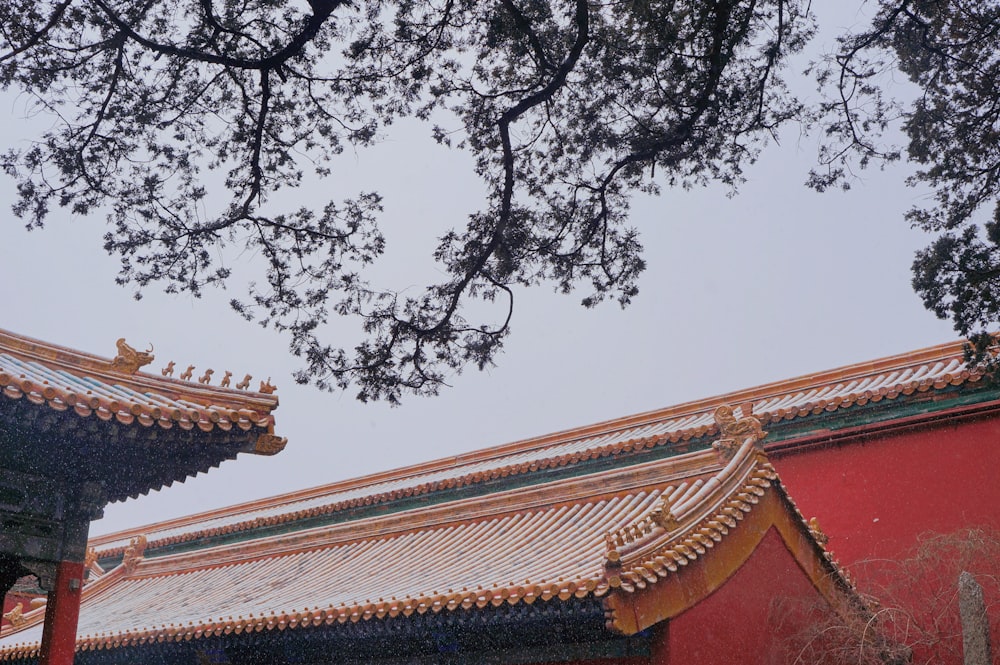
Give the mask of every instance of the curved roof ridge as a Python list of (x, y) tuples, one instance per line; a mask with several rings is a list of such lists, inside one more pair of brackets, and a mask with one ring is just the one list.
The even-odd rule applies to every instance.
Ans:
[(687, 441), (716, 432), (711, 412), (722, 403), (752, 403), (755, 416), (772, 423), (932, 389), (941, 389), (979, 380), (981, 374), (964, 366), (962, 341), (958, 341), (825, 371), (594, 424), (350, 480), (341, 481), (125, 531), (109, 534), (91, 540), (103, 556), (111, 556), (123, 549), (129, 536), (139, 531), (149, 534), (152, 547), (239, 532), (434, 492), (462, 487), (541, 470), (570, 466), (589, 460)]
[(683, 456), (653, 461), (625, 469), (612, 469), (595, 478), (586, 476), (563, 479), (538, 487), (517, 488), (478, 497), (457, 507), (452, 504), (442, 504), (410, 509), (402, 513), (376, 515), (355, 521), (315, 527), (305, 530), (277, 534), (234, 545), (226, 544), (143, 560), (141, 569), (144, 574), (154, 575), (166, 570), (174, 572), (211, 565), (228, 565), (268, 556), (278, 556), (306, 549), (319, 549), (367, 540), (390, 538), (419, 529), (443, 529), (454, 525), (499, 519), (520, 513), (548, 508), (572, 505), (576, 502), (642, 490), (654, 482), (698, 478), (719, 468), (715, 454), (710, 451), (697, 451)]
[(197, 403), (202, 404), (205, 397), (211, 396), (224, 402), (233, 401), (246, 405), (257, 405), (261, 408), (274, 409), (279, 403), (277, 395), (214, 385), (185, 380), (142, 370), (129, 374), (112, 367), (112, 359), (44, 341), (0, 329), (0, 354), (7, 354), (26, 362), (37, 362), (54, 372), (53, 366), (70, 372), (75, 375), (84, 372), (102, 383), (108, 378), (123, 387), (135, 390), (136, 386), (147, 388), (156, 388), (158, 393), (175, 393), (198, 398)]
[[(77, 449), (94, 450), (87, 463), (101, 476), (107, 501), (121, 500), (181, 480), (243, 453), (273, 455), (283, 450), (288, 440), (275, 434), (274, 412), (279, 400), (272, 394), (209, 385), (210, 371), (196, 382), (169, 378), (170, 364), (157, 375), (137, 370), (155, 359), (151, 352), (136, 351), (121, 338), (115, 344), (118, 353), (113, 360), (0, 330), (0, 429), (25, 428), (25, 415), (51, 411), (46, 419), (52, 442), (45, 464)], [(151, 441), (171, 429), (170, 445), (159, 443), (140, 454), (135, 441)], [(28, 465), (29, 453), (12, 455), (9, 468), (17, 464)], [(21, 471), (40, 474), (40, 467), (32, 462)], [(128, 444), (110, 445), (126, 431)], [(48, 464), (54, 474), (58, 462)], [(204, 445), (189, 445), (196, 440)]]
[(199, 428), (206, 431), (216, 428), (227, 430), (235, 426), (244, 432), (256, 426), (273, 435), (274, 417), (270, 414), (278, 405), (278, 398), (273, 395), (215, 386), (137, 371), (131, 372), (114, 366), (114, 360), (0, 330), (0, 393), (11, 399), (26, 398), (36, 404), (46, 403), (57, 411), (73, 410), (82, 418), (95, 415), (102, 420), (114, 419), (127, 426), (136, 420), (146, 428), (155, 423), (166, 430), (176, 424), (183, 429)]
[[(605, 535), (605, 572), (597, 589), (609, 589), (610, 611), (605, 625), (610, 629), (629, 634), (676, 615), (693, 605), (722, 585), (749, 557), (767, 531), (775, 529), (814, 586), (830, 600), (833, 594), (840, 594), (863, 612), (868, 612), (849, 574), (825, 547), (826, 538), (814, 519), (807, 521), (786, 491), (756, 436), (747, 436), (722, 470), (714, 474), (695, 493), (687, 492), (679, 498), (667, 489), (639, 518)], [(675, 575), (683, 579), (685, 569), (712, 557), (713, 550), (726, 547), (734, 530), (742, 530), (742, 541), (717, 561), (712, 573), (703, 567), (696, 576), (700, 583), (677, 598), (677, 585), (666, 591), (658, 582)], [(652, 613), (626, 611), (630, 596), (659, 589), (665, 594)], [(770, 511), (762, 506), (770, 496), (772, 502)], [(723, 457), (727, 454), (725, 448), (716, 448)], [(774, 499), (783, 506), (775, 509)]]

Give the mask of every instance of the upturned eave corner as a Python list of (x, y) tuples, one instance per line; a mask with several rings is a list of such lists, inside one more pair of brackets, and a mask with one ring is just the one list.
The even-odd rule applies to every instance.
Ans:
[(251, 453), (264, 456), (272, 456), (277, 454), (284, 450), (288, 441), (287, 437), (281, 437), (276, 435), (272, 431), (258, 435)]
[(841, 602), (845, 597), (856, 598), (852, 582), (825, 548), (825, 537), (814, 520), (807, 522), (781, 486), (780, 478), (759, 443), (765, 435), (749, 406), (742, 406), (743, 418), (735, 418), (732, 408), (721, 405), (715, 414), (721, 437), (713, 446), (724, 468), (709, 478), (664, 489), (658, 504), (639, 519), (606, 536), (604, 579), (610, 589), (603, 599), (608, 630), (629, 636), (683, 613), (721, 587), (746, 563), (769, 531), (775, 530), (796, 563), (821, 596), (834, 607), (861, 606), (856, 602)]

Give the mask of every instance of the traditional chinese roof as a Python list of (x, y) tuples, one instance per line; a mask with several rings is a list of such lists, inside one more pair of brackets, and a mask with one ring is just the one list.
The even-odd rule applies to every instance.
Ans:
[[(440, 502), (489, 492), (498, 487), (524, 486), (594, 472), (613, 465), (637, 464), (708, 447), (717, 433), (712, 414), (719, 404), (752, 404), (754, 413), (769, 430), (768, 447), (775, 450), (815, 437), (831, 437), (862, 421), (867, 429), (880, 423), (925, 417), (964, 402), (980, 403), (997, 399), (996, 389), (983, 385), (979, 371), (965, 367), (962, 344), (957, 342), (748, 389), (376, 475), (305, 490), (145, 527), (151, 550), (176, 551), (286, 530), (335, 523), (374, 511), (402, 510), (419, 502)], [(92, 540), (103, 560), (119, 558), (133, 533), (119, 533)]]
[[(527, 488), (508, 489), (473, 498), (247, 541), (236, 545), (144, 558), (145, 537), (134, 537), (121, 564), (84, 588), (77, 644), (79, 662), (87, 662), (87, 653), (281, 631), (333, 632), (356, 624), (395, 625), (436, 617), (452, 626), (499, 610), (528, 611), (556, 608), (556, 613), (603, 617), (605, 636), (636, 634), (656, 622), (676, 616), (727, 581), (769, 532), (777, 533), (818, 592), (829, 599), (851, 595), (850, 583), (786, 494), (773, 467), (752, 436), (737, 447), (730, 461), (710, 449)], [(42, 628), (40, 610), (28, 615), (20, 629), (0, 636), (0, 661), (36, 657)]]
[[(825, 537), (799, 513), (763, 449), (748, 438), (738, 445), (711, 447), (712, 442), (730, 435), (717, 417), (721, 404), (740, 404), (737, 413), (752, 411), (770, 433), (765, 448), (776, 453), (798, 446), (887, 429), (916, 426), (933, 419), (973, 416), (1000, 408), (999, 390), (964, 365), (961, 344), (951, 344), (733, 393), (364, 478), (325, 486), (94, 539), (95, 555), (108, 572), (85, 586), (77, 647), (79, 663), (141, 661), (144, 648), (257, 648), (268, 640), (335, 640), (337, 645), (397, 639), (398, 648), (471, 625), (501, 627), (494, 634), (529, 640), (570, 633), (583, 621), (590, 627), (586, 640), (642, 635), (646, 628), (684, 613), (723, 585), (775, 533), (800, 573), (827, 599), (851, 597), (850, 581), (824, 547)], [(35, 611), (17, 631), (0, 633), (0, 660), (20, 661), (37, 655), (41, 612)], [(526, 625), (546, 627), (533, 637), (515, 631)], [(469, 630), (470, 640), (485, 633)]]
[(118, 357), (103, 358), (0, 330), (0, 438), (6, 469), (56, 478), (66, 476), (78, 480), (100, 480), (105, 487), (108, 500), (118, 500), (169, 484), (210, 468), (240, 452), (272, 454), (282, 449), (285, 440), (275, 436), (273, 410), (279, 405), (276, 396), (209, 385), (136, 371), (127, 356), (136, 352), (120, 339)]

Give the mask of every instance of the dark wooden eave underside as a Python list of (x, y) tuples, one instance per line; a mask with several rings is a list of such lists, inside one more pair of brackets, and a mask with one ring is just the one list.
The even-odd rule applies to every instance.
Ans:
[(25, 399), (15, 400), (0, 398), (0, 453), (4, 459), (4, 468), (69, 483), (98, 482), (105, 487), (107, 501), (124, 500), (171, 484), (212, 468), (242, 452), (251, 452), (258, 437), (266, 431), (261, 428), (203, 431), (199, 429), (145, 427), (136, 423), (125, 425), (114, 420), (103, 421), (95, 416), (82, 417), (71, 410), (59, 412), (44, 405), (35, 405)]
[[(254, 665), (266, 663), (376, 663), (387, 665), (399, 663), (521, 663), (648, 655), (648, 633), (624, 638), (605, 629), (605, 611), (599, 599), (592, 598), (542, 601), (534, 603), (420, 614), (351, 623), (267, 630), (240, 634), (232, 633), (180, 642), (167, 641), (120, 648), (78, 651), (74, 662), (78, 665), (129, 665), (140, 663), (198, 664), (204, 662), (219, 662), (234, 665)], [(24, 658), (10, 663), (34, 663), (36, 659)]]

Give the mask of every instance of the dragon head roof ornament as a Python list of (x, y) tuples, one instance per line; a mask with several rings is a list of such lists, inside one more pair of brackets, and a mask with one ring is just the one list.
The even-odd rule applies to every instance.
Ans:
[(126, 343), (125, 338), (119, 338), (116, 343), (118, 353), (111, 363), (112, 368), (127, 374), (135, 374), (142, 367), (151, 363), (155, 358), (152, 353), (153, 349), (152, 343), (147, 351), (139, 351)]
[(715, 409), (714, 420), (719, 429), (719, 439), (711, 445), (725, 460), (731, 459), (735, 453), (747, 438), (752, 438), (755, 444), (767, 436), (767, 432), (763, 431), (760, 421), (753, 414), (753, 407), (751, 403), (747, 403), (740, 406), (742, 417), (737, 418), (733, 407), (727, 404), (722, 404)]

